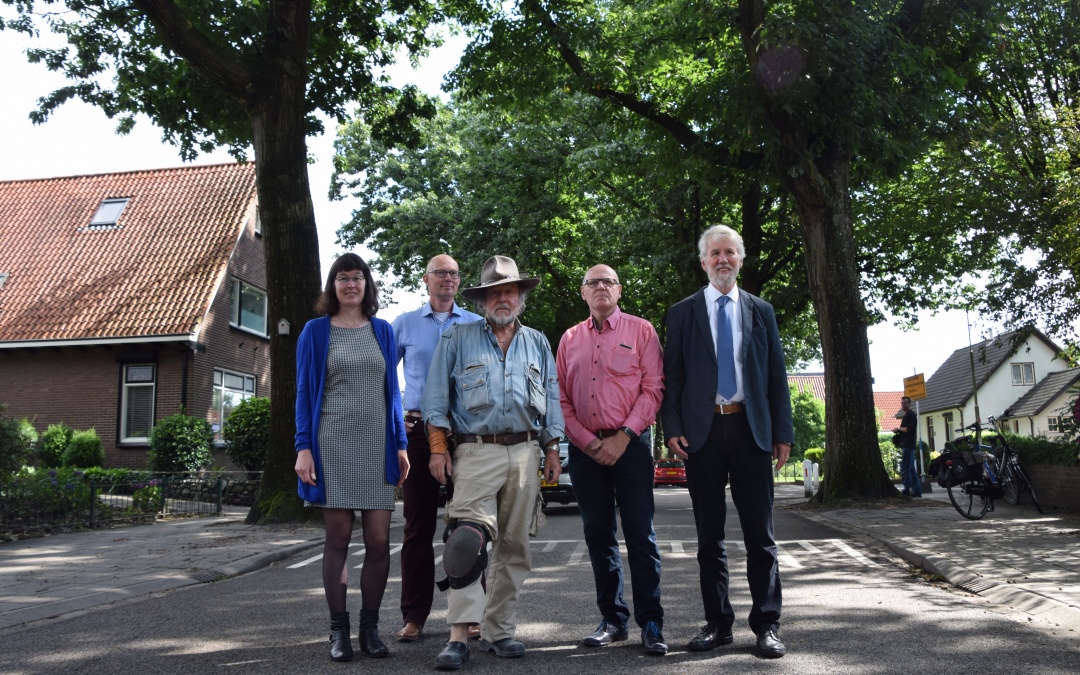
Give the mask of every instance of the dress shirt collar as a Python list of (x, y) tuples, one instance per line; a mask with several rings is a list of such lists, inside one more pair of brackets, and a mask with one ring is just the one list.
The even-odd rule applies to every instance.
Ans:
[[(617, 327), (623, 311), (617, 306), (613, 313), (606, 318), (604, 322), (606, 326), (605, 330), (618, 328)], [(598, 331), (594, 319), (590, 312), (590, 315), (587, 323), (590, 329), (594, 331), (601, 332), (603, 331)]]
[[(429, 300), (424, 304), (422, 314), (424, 317), (434, 315), (433, 309)], [(462, 316), (462, 310), (455, 301), (449, 313), (450, 316)]]
[(735, 305), (738, 306), (739, 294), (739, 288), (736, 284), (729, 293), (725, 294), (721, 293), (714, 285), (710, 283), (705, 287), (705, 298), (710, 306), (715, 306), (716, 302), (721, 295), (727, 295)]

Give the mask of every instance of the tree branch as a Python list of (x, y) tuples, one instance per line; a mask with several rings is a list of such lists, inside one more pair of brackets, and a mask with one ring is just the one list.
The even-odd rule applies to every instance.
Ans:
[(218, 87), (243, 102), (250, 102), (255, 92), (254, 86), (259, 74), (233, 52), (220, 47), (201, 33), (184, 13), (172, 0), (131, 0), (137, 9), (143, 12), (155, 27), (160, 37), (165, 44)]

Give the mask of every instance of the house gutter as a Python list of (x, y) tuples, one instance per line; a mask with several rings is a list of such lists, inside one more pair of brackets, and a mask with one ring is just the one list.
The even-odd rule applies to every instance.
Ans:
[(113, 338), (94, 338), (47, 340), (0, 341), (0, 349), (27, 349), (121, 345), (178, 342), (186, 342), (194, 349), (197, 343), (197, 332), (171, 335)]

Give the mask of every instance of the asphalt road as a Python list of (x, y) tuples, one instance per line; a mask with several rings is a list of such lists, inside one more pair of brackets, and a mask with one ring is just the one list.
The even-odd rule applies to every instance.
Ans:
[[(526, 585), (519, 609), (519, 638), (529, 646), (525, 658), (509, 661), (474, 650), (465, 673), (620, 673), (628, 671), (657, 674), (718, 672), (840, 673), (1076, 673), (1080, 668), (1077, 644), (1055, 639), (981, 603), (978, 598), (920, 579), (879, 546), (811, 522), (781, 508), (777, 510), (776, 534), (782, 548), (781, 569), (785, 600), (782, 632), (790, 654), (779, 661), (763, 661), (753, 655), (753, 636), (744, 623), (749, 607), (740, 546), (732, 546), (733, 600), (738, 617), (734, 644), (703, 654), (686, 652), (685, 645), (702, 623), (692, 517), (686, 489), (659, 488), (656, 524), (663, 561), (664, 634), (672, 650), (666, 658), (642, 655), (636, 630), (629, 641), (603, 649), (584, 649), (578, 641), (598, 623), (588, 558), (581, 540), (580, 518), (575, 507), (550, 508), (546, 525), (532, 547), (534, 571)], [(172, 591), (9, 632), (0, 638), (0, 673), (281, 673), (342, 672), (404, 673), (429, 672), (444, 639), (445, 599), (440, 595), (423, 640), (405, 646), (388, 639), (399, 625), (397, 548), (383, 605), (381, 630), (391, 649), (390, 659), (371, 660), (359, 653), (351, 664), (332, 664), (327, 656), (328, 621), (321, 587), (319, 563), (310, 552), (242, 577)], [(741, 537), (731, 508), (729, 534), (733, 542)], [(352, 567), (363, 563), (358, 548), (349, 561)], [(359, 598), (354, 595), (351, 610), (358, 614)], [(391, 536), (399, 544), (400, 529)]]

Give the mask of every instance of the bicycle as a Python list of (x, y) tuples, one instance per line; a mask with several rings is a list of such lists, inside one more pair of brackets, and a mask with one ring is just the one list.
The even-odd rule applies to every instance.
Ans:
[[(987, 512), (994, 510), (994, 499), (1003, 498), (1011, 504), (1018, 504), (1023, 491), (1027, 491), (1039, 513), (1044, 513), (1036, 497), (1030, 481), (1016, 453), (1000, 433), (992, 446), (972, 442), (972, 449), (954, 451), (941, 456), (938, 471), (938, 483), (947, 490), (951, 503), (963, 517), (973, 520), (981, 519)], [(955, 431), (963, 433), (980, 429), (976, 423)], [(992, 415), (987, 424), (981, 427), (996, 431)]]

